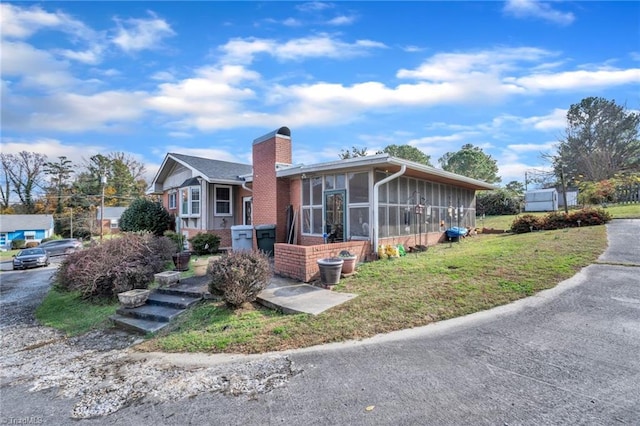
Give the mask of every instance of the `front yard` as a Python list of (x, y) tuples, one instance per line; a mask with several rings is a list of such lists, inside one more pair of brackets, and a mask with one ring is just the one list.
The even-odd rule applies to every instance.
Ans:
[[(136, 348), (143, 351), (258, 353), (304, 347), (330, 342), (367, 338), (377, 334), (414, 327), (487, 309), (532, 295), (574, 275), (578, 270), (594, 262), (606, 247), (606, 226), (594, 226), (519, 234), (489, 234), (466, 238), (459, 243), (437, 245), (420, 254), (410, 253), (404, 257), (361, 264), (356, 275), (341, 280), (335, 291), (358, 294), (355, 299), (316, 316), (302, 314), (286, 315), (257, 305), (238, 311), (229, 310), (222, 302), (204, 302), (187, 312), (159, 335), (149, 338)], [(37, 317), (41, 323), (63, 330), (68, 335), (80, 334), (94, 328), (109, 327), (108, 317), (117, 308), (117, 303), (96, 306), (83, 301), (78, 296), (53, 289), (38, 310)], [(640, 218), (640, 205), (610, 207), (606, 209), (616, 218)], [(509, 227), (515, 216), (505, 216), (498, 219), (486, 218), (497, 229)], [(192, 275), (191, 271), (184, 273), (183, 278)]]

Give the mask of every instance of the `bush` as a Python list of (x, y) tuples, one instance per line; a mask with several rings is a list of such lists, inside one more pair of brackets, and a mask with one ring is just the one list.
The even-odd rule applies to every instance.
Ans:
[(544, 217), (542, 223), (542, 229), (547, 230), (553, 230), (566, 228), (570, 226), (569, 222), (568, 222), (566, 214), (563, 212), (551, 212)]
[(55, 234), (50, 237), (42, 239), (40, 243), (42, 243), (53, 240), (57, 240), (62, 239), (62, 236), (58, 235), (59, 234)]
[(240, 251), (229, 253), (218, 260), (209, 264), (207, 273), (211, 280), (209, 284), (209, 292), (221, 294), (224, 301), (233, 307), (238, 307), (247, 302), (253, 302), (257, 296), (268, 284), (272, 275), (268, 256), (260, 251)]
[(11, 248), (12, 250), (21, 249), (25, 248), (26, 241), (23, 239), (13, 239), (11, 242)]
[(112, 239), (69, 255), (62, 262), (54, 277), (59, 289), (71, 291), (80, 291), (84, 299), (114, 298), (118, 293), (138, 288), (147, 288), (149, 283), (153, 280), (153, 275), (164, 270), (174, 251), (172, 243), (169, 239), (148, 234), (123, 234), (120, 238)]
[(533, 230), (539, 230), (543, 229), (544, 223), (544, 218), (530, 214), (524, 214), (524, 215), (517, 217), (513, 222), (511, 226), (511, 231), (517, 234), (522, 233), (530, 232)]
[(508, 215), (520, 213), (521, 197), (518, 196), (504, 189), (499, 189), (491, 191), (482, 191), (477, 194), (476, 199), (476, 214), (479, 215), (485, 214), (490, 216), (499, 215)]
[(159, 203), (143, 198), (138, 198), (132, 202), (128, 208), (122, 214), (120, 220), (120, 230), (127, 232), (139, 232), (143, 231), (150, 232), (157, 236), (162, 236), (165, 231), (168, 230), (172, 222), (171, 216), (167, 210)]
[(28, 241), (25, 246), (27, 248), (31, 248), (36, 247), (40, 244), (38, 242), (34, 241)]
[(592, 226), (605, 224), (611, 220), (611, 215), (607, 212), (601, 209), (596, 209), (586, 208), (579, 210), (570, 212), (568, 215), (557, 212), (552, 212), (544, 216), (536, 216), (528, 214), (516, 218), (511, 226), (512, 233), (525, 233), (534, 230), (552, 230), (580, 226)]
[(173, 243), (174, 247), (174, 251), (175, 253), (184, 251), (184, 245), (185, 237), (181, 234), (179, 234), (173, 231), (168, 230), (164, 232), (164, 236), (166, 237)]
[(213, 254), (217, 252), (220, 244), (220, 239), (217, 235), (209, 233), (199, 233), (193, 237), (189, 239), (189, 241), (194, 252), (198, 255), (204, 255)]
[[(570, 212), (570, 213), (567, 219), (571, 226), (591, 226), (604, 224), (612, 220), (611, 214), (602, 209), (598, 209), (586, 208), (579, 210)], [(580, 221), (580, 224), (577, 222)]]

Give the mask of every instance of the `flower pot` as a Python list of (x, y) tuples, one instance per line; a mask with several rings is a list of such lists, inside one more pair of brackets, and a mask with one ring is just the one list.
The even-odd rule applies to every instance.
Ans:
[(174, 271), (187, 271), (189, 268), (189, 264), (191, 256), (191, 252), (182, 252), (171, 255), (175, 266)]
[(318, 259), (317, 262), (319, 269), (320, 273), (320, 277), (321, 283), (325, 286), (330, 286), (337, 285), (339, 282), (343, 264), (345, 261), (341, 258), (326, 258), (322, 259)]
[(145, 304), (147, 300), (151, 290), (145, 289), (134, 289), (124, 292), (118, 293), (118, 298), (121, 304), (126, 308), (133, 308), (141, 306)]
[(355, 270), (356, 265), (358, 257), (354, 255), (352, 256), (345, 257), (341, 256), (340, 258), (343, 259), (343, 263), (341, 271), (342, 274), (352, 274)]
[(208, 264), (208, 259), (204, 258), (199, 258), (201, 259), (195, 259), (193, 262), (194, 272), (194, 276), (202, 276), (206, 275), (207, 268)]

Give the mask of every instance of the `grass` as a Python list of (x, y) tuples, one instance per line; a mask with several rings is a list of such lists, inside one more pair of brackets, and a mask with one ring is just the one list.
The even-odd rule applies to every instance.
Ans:
[(181, 317), (166, 331), (138, 346), (140, 350), (255, 353), (282, 350), (351, 339), (361, 339), (378, 334), (422, 325), (487, 309), (513, 301), (552, 287), (594, 261), (606, 249), (606, 227), (596, 226), (521, 234), (482, 235), (465, 239), (459, 243), (437, 245), (422, 253), (360, 265), (356, 275), (342, 280), (335, 291), (356, 293), (358, 297), (316, 316), (302, 314), (286, 315), (255, 305), (246, 309), (231, 312), (222, 302), (205, 302)]
[(67, 292), (58, 290), (54, 287), (49, 291), (41, 305), (36, 309), (36, 317), (41, 324), (59, 329), (68, 336), (78, 335), (94, 329), (107, 328), (111, 326), (108, 317), (114, 314), (119, 305), (117, 301), (111, 301), (100, 304), (91, 303), (82, 299), (79, 292)]

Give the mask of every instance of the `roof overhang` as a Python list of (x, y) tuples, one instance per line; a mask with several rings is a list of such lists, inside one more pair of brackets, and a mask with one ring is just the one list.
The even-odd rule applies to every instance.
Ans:
[(477, 190), (490, 190), (497, 189), (496, 186), (488, 183), (411, 161), (391, 156), (387, 154), (378, 154), (376, 155), (359, 157), (331, 162), (321, 163), (310, 165), (296, 165), (278, 170), (277, 177), (297, 177), (318, 173), (324, 173), (340, 171), (355, 171), (372, 169), (376, 169), (391, 173), (399, 171), (404, 164), (407, 168), (404, 177), (413, 177), (457, 186)]

